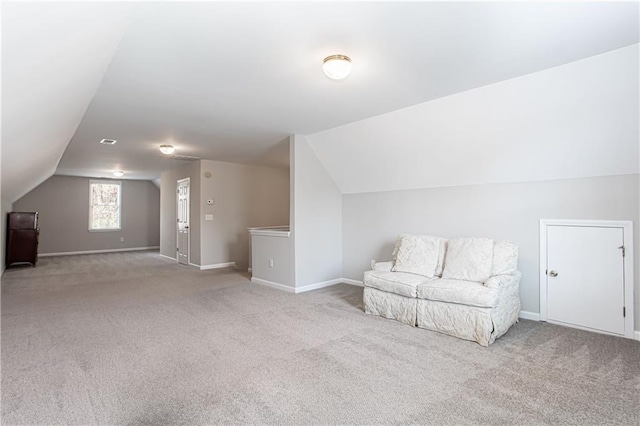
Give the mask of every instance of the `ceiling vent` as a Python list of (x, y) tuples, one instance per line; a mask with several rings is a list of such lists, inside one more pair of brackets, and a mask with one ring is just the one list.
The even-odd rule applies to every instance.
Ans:
[(196, 161), (201, 159), (200, 157), (181, 155), (172, 155), (167, 158), (169, 158), (174, 160), (191, 161)]
[(108, 139), (102, 139), (100, 142), (100, 144), (110, 145), (114, 145), (117, 141), (118, 140)]

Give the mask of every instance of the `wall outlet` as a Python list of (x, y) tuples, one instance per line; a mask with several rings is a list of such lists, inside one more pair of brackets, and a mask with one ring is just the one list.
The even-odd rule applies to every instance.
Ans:
[(124, 240), (124, 237), (120, 237), (120, 241), (123, 242), (124, 242), (125, 238)]
[(375, 259), (371, 259), (370, 264), (371, 270), (375, 269), (374, 268), (374, 264), (375, 266), (376, 261)]
[(205, 221), (212, 221), (213, 219), (213, 215), (211, 214), (205, 214)]
[(274, 267), (274, 263), (273, 259), (269, 259), (269, 267), (272, 268)]

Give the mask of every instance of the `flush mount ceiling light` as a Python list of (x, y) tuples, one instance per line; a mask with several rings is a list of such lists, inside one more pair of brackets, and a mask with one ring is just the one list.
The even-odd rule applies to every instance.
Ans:
[(345, 55), (337, 54), (326, 57), (323, 62), (323, 70), (326, 75), (330, 78), (334, 80), (340, 80), (346, 78), (350, 74), (351, 70), (351, 59)]
[(124, 174), (124, 172), (120, 171), (114, 171), (113, 174), (115, 177), (122, 177)]
[(173, 154), (175, 150), (174, 146), (166, 144), (164, 144), (159, 146), (159, 148), (162, 153), (168, 155)]
[(100, 142), (100, 144), (110, 145), (114, 145), (117, 141), (118, 140), (110, 139), (102, 139)]

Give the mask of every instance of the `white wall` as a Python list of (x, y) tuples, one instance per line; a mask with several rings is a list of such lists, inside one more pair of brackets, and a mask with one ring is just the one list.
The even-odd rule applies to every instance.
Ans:
[(637, 173), (639, 169), (638, 125), (639, 107), (639, 85), (638, 44), (557, 67), (468, 91), (311, 135), (306, 138), (343, 193), (354, 193), (474, 184), (560, 179)]
[[(343, 195), (343, 270), (346, 278), (362, 280), (362, 272), (370, 268), (370, 259), (390, 260), (396, 236), (401, 233), (429, 234), (448, 238), (476, 236), (512, 240), (520, 245), (518, 269), (522, 272), (521, 291), (522, 310), (539, 313), (539, 219), (630, 220), (634, 221), (634, 244), (638, 249), (639, 185), (639, 175), (630, 175), (520, 183), (494, 184)], [(640, 329), (640, 288), (636, 272), (635, 293), (635, 307), (636, 329)], [(638, 271), (638, 258), (634, 266)]]
[[(290, 237), (280, 237), (257, 235), (253, 235), (251, 242), (253, 252), (252, 273), (253, 277), (289, 287), (294, 288), (294, 271), (292, 251), (292, 243)], [(273, 267), (269, 267), (269, 260), (273, 260)]]
[(342, 277), (342, 196), (337, 186), (314, 153), (306, 139), (298, 134), (290, 138), (291, 159), (293, 220), (291, 230), (294, 242), (295, 288), (340, 278)]

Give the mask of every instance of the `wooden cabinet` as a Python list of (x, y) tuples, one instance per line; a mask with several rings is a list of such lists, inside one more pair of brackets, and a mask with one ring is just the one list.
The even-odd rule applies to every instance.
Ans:
[(6, 266), (8, 267), (27, 263), (36, 266), (39, 234), (38, 221), (38, 212), (12, 212), (8, 213), (7, 224), (6, 259)]

